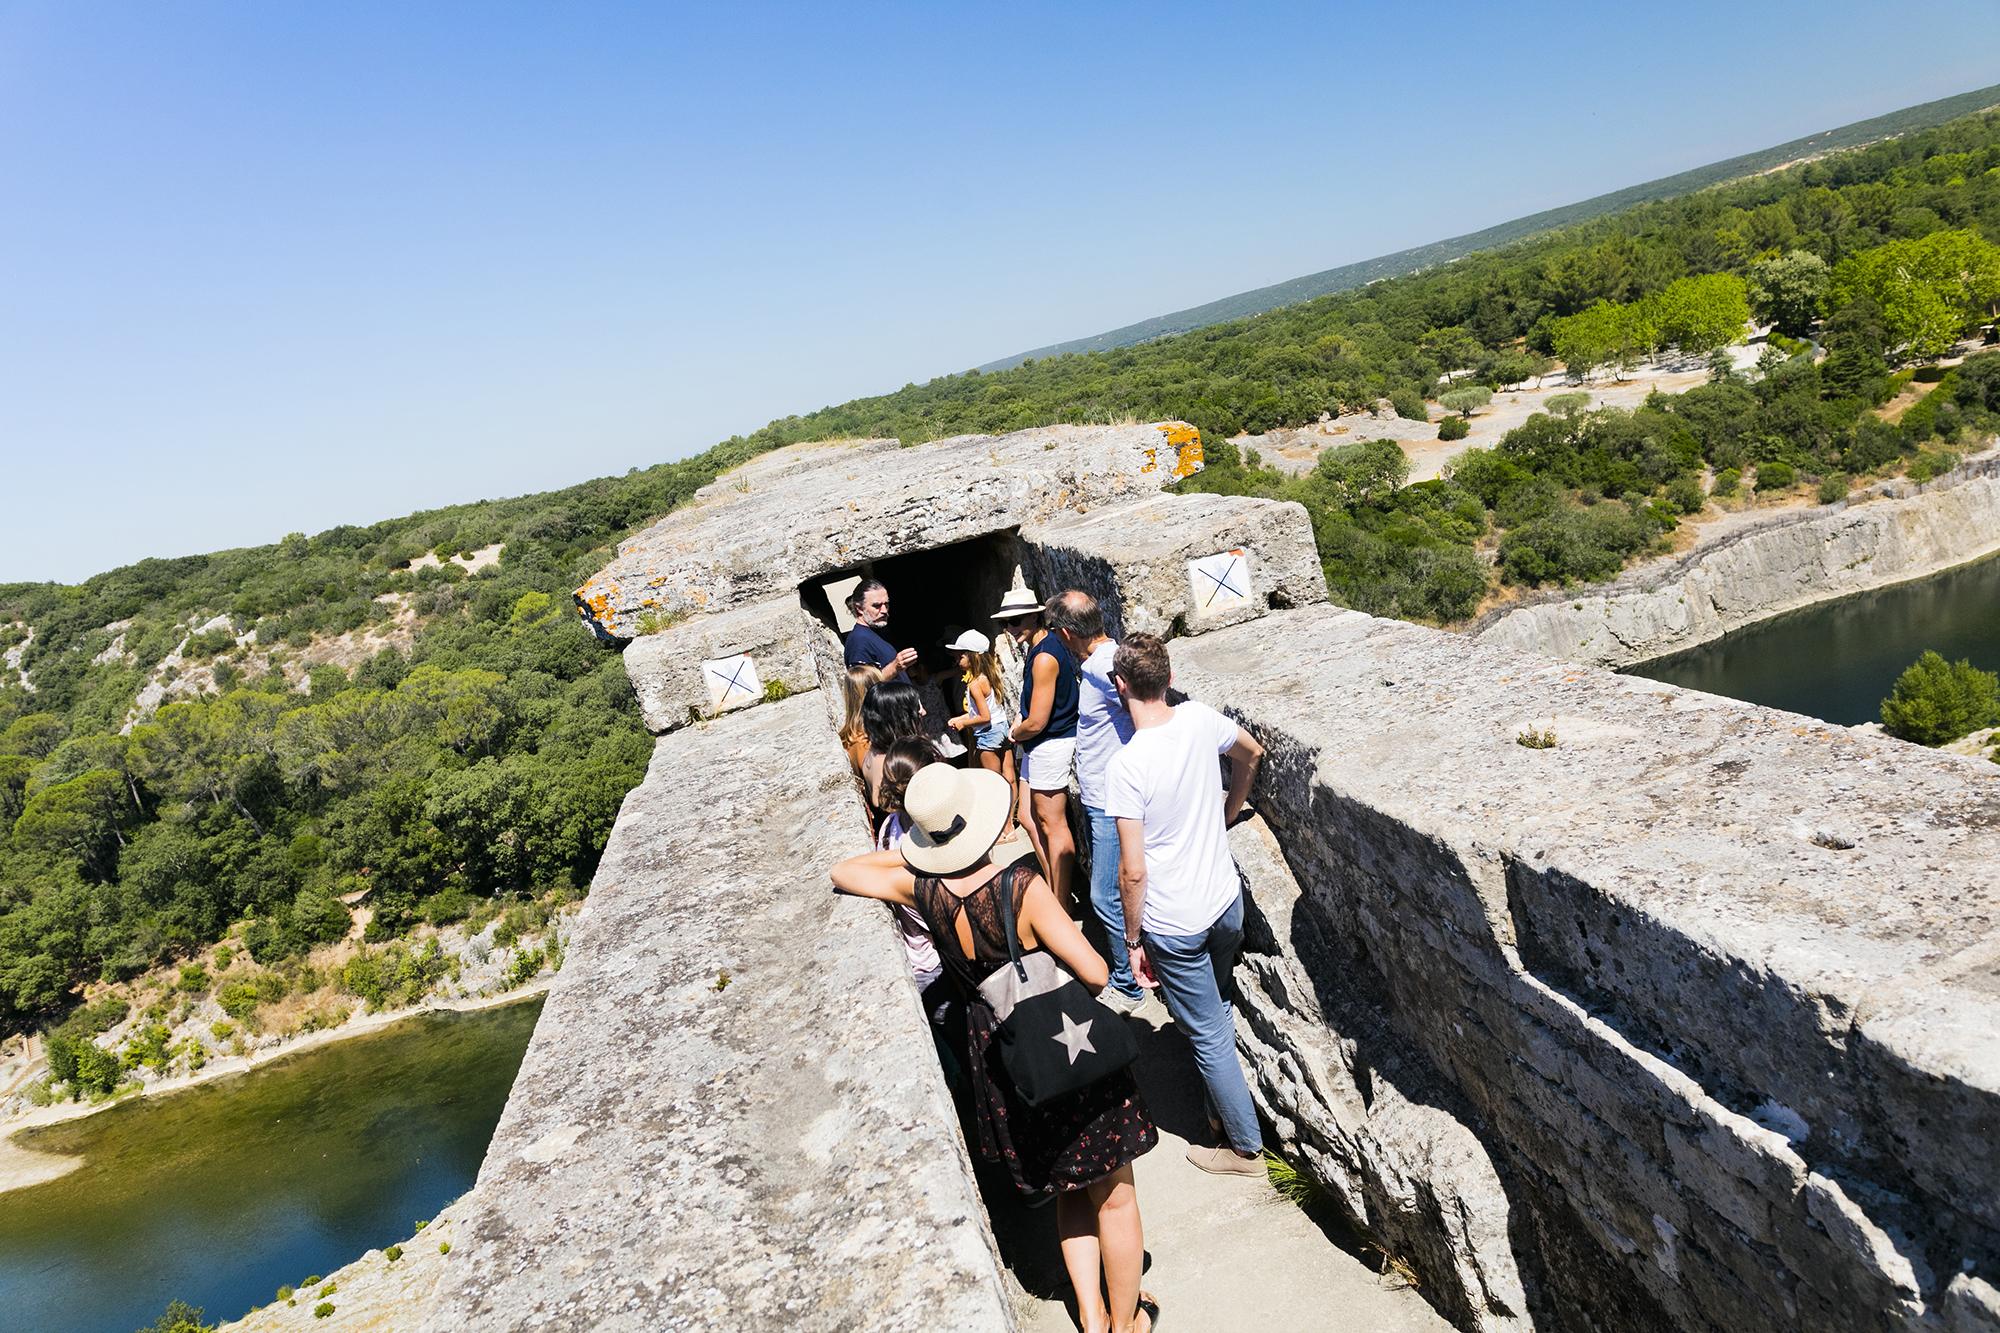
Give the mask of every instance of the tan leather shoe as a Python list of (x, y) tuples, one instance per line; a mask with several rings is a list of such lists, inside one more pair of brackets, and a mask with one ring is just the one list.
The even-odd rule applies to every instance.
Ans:
[(1214, 1147), (1191, 1146), (1186, 1153), (1187, 1160), (1198, 1168), (1211, 1174), (1241, 1176), (1262, 1179), (1266, 1177), (1266, 1169), (1261, 1156), (1245, 1158), (1228, 1146)]

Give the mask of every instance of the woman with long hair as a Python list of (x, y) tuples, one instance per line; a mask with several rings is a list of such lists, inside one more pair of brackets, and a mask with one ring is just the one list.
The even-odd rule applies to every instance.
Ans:
[(930, 764), (912, 777), (902, 800), (909, 828), (896, 847), (847, 859), (830, 871), (836, 890), (916, 909), (925, 920), (942, 964), (967, 999), (964, 1068), (970, 1087), (972, 1140), (981, 1157), (1005, 1168), (1022, 1195), (1055, 1198), (1061, 1253), (1073, 1287), (1083, 1333), (1151, 1333), (1159, 1304), (1140, 1290), (1145, 1243), (1131, 1164), (1157, 1143), (1157, 1133), (1127, 1068), (1036, 1106), (1028, 1103), (1013, 1083), (996, 1045), (994, 1013), (977, 990), (981, 982), (1010, 961), (1004, 923), (1012, 917), (1022, 950), (1045, 949), (1093, 992), (1107, 984), (1109, 968), (1058, 903), (1029, 856), (1001, 866), (991, 856), (1013, 801), (1005, 780), (991, 771)]
[(870, 686), (864, 693), (861, 706), (861, 723), (866, 745), (859, 770), (871, 819), (871, 829), (879, 825), (882, 815), (879, 791), (883, 763), (890, 748), (897, 740), (913, 738), (928, 742), (919, 689), (905, 679), (888, 679)]
[(881, 670), (871, 665), (861, 664), (846, 669), (844, 680), (844, 719), (838, 733), (842, 745), (856, 774), (860, 774), (867, 747), (867, 740), (862, 722), (862, 704), (868, 689), (882, 680)]

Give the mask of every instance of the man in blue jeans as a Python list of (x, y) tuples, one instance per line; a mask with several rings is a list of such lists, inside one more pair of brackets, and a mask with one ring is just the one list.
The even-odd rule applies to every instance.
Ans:
[(1118, 871), (1120, 852), (1116, 820), (1104, 811), (1106, 774), (1110, 762), (1133, 732), (1132, 721), (1119, 698), (1111, 678), (1116, 644), (1104, 633), (1103, 616), (1095, 598), (1072, 588), (1052, 599), (1044, 613), (1045, 623), (1060, 635), (1080, 666), (1075, 759), (1075, 775), (1089, 824), (1090, 846), (1089, 881), (1091, 907), (1105, 928), (1111, 976), (1101, 1000), (1119, 1013), (1135, 1013), (1144, 1003), (1144, 994), (1132, 971), (1124, 941), (1127, 932), (1119, 894)]
[[(1136, 633), (1115, 649), (1112, 676), (1135, 732), (1108, 765), (1105, 810), (1117, 821), (1120, 843), (1120, 891), (1132, 967), (1143, 976), (1150, 966), (1173, 1018), (1188, 1036), (1226, 1146), (1189, 1148), (1192, 1164), (1213, 1173), (1263, 1178), (1261, 1129), (1236, 1049), (1230, 975), (1242, 940), (1243, 906), (1240, 879), (1227, 847), (1226, 828), (1242, 810), (1264, 750), (1237, 724), (1200, 702), (1166, 703), (1172, 668), (1165, 643), (1155, 636)], [(1217, 758), (1228, 756), (1231, 778), (1225, 795)]]

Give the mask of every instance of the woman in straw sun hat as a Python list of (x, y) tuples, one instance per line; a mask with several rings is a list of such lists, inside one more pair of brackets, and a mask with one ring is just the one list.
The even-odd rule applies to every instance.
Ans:
[(1108, 969), (1025, 856), (1003, 865), (992, 855), (1013, 801), (1005, 779), (986, 770), (932, 764), (917, 772), (903, 794), (907, 831), (898, 847), (849, 858), (831, 870), (836, 890), (916, 908), (927, 923), (946, 971), (967, 1001), (965, 1068), (971, 1088), (972, 1136), (980, 1156), (1007, 1169), (1018, 1191), (1031, 1197), (1054, 1194), (1064, 1257), (1085, 1333), (1149, 1333), (1158, 1305), (1138, 1290), (1145, 1247), (1131, 1164), (1157, 1143), (1157, 1133), (1127, 1069), (1070, 1094), (1030, 1107), (1014, 1086), (994, 1044), (994, 1014), (979, 995), (978, 984), (1009, 961), (1002, 912), (1015, 918), (1021, 950), (1045, 949), (1094, 993), (1108, 982)]

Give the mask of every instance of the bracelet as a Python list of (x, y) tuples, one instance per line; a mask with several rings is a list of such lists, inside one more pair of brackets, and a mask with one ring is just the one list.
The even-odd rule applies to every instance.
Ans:
[(1128, 938), (1124, 942), (1129, 950), (1142, 947), (1142, 939)]

